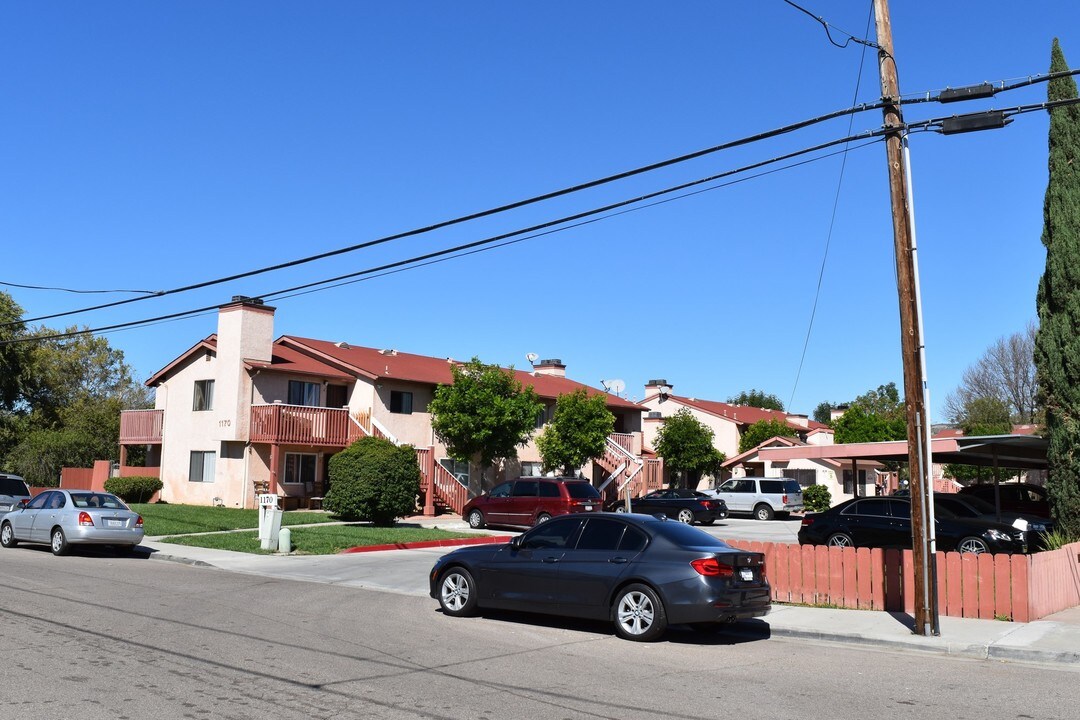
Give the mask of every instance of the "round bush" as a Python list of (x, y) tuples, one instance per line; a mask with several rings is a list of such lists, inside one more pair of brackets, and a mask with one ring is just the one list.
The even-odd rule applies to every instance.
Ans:
[(411, 514), (416, 509), (416, 499), (420, 489), (420, 472), (414, 448), (410, 446), (397, 446), (387, 440), (365, 436), (329, 460), (330, 489), (324, 500), (324, 508), (348, 521), (367, 520), (376, 525), (392, 525), (397, 518)]
[(823, 512), (827, 510), (831, 507), (831, 494), (828, 488), (822, 485), (811, 485), (803, 488), (803, 496), (804, 504), (807, 510), (813, 512)]
[(133, 476), (131, 477), (119, 477), (107, 479), (104, 484), (104, 489), (108, 492), (118, 496), (127, 503), (147, 503), (154, 493), (162, 490), (163, 484), (159, 478), (143, 476)]

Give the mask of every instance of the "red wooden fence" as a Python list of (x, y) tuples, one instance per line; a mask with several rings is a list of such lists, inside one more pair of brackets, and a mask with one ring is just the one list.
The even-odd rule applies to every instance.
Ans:
[[(989, 619), (1006, 618), (1025, 623), (1080, 603), (1080, 542), (1057, 550), (1030, 555), (979, 555), (940, 552), (936, 554), (939, 614), (946, 616)], [(731, 546), (764, 553), (774, 601), (780, 602), (912, 613), (914, 609), (913, 587), (914, 571), (911, 551), (797, 545), (729, 540)]]

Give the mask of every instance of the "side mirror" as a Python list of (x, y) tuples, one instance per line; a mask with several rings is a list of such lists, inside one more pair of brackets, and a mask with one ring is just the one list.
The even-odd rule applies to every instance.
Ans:
[(522, 537), (523, 536), (519, 535), (512, 538), (510, 542), (510, 546), (512, 550), (520, 550), (522, 545)]
[(26, 498), (19, 499), (18, 506), (20, 509), (25, 508), (25, 506), (29, 503), (30, 499)]

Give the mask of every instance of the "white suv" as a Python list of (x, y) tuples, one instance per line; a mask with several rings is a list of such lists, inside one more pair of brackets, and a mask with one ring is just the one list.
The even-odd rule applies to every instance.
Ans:
[(748, 513), (760, 520), (772, 520), (776, 515), (785, 516), (792, 512), (802, 512), (804, 508), (801, 486), (797, 480), (786, 478), (745, 477), (730, 479), (708, 494), (725, 501), (730, 513)]
[(0, 514), (5, 513), (18, 508), (20, 501), (31, 499), (31, 494), (24, 480), (20, 476), (2, 473), (0, 473)]

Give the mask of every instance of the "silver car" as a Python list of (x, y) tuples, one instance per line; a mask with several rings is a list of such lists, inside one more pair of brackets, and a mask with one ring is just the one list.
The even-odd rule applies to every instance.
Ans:
[(123, 551), (132, 551), (144, 538), (142, 517), (131, 510), (116, 496), (108, 493), (82, 490), (50, 490), (41, 493), (22, 506), (0, 517), (0, 546), (11, 548), (22, 542), (49, 544), (54, 555), (62, 555), (68, 552), (72, 544), (98, 544), (111, 545)]

